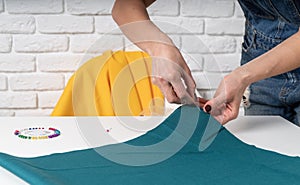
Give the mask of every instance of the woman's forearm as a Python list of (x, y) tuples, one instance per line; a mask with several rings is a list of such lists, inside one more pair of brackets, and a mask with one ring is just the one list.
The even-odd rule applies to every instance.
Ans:
[(300, 67), (300, 31), (299, 31), (293, 35), (277, 46), (259, 57), (240, 67), (232, 72), (240, 76), (243, 82), (248, 85), (254, 82), (270, 77), (287, 72)]
[(113, 18), (119, 26), (121, 26), (128, 23), (139, 21), (149, 20), (149, 16), (146, 10), (147, 7), (155, 1), (153, 0), (149, 1), (137, 0), (116, 0), (114, 4), (114, 6), (112, 10), (112, 16)]
[(143, 50), (147, 52), (151, 55), (152, 53), (155, 54), (154, 50), (156, 50), (158, 45), (164, 44), (173, 45), (171, 39), (164, 33), (155, 25), (150, 20), (149, 16), (146, 9), (148, 6), (154, 2), (154, 0), (116, 0), (113, 8), (112, 13), (113, 18), (127, 38)]

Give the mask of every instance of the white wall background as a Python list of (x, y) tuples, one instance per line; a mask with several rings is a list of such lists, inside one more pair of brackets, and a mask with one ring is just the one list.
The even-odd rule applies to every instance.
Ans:
[[(106, 33), (117, 27), (110, 15), (114, 0), (0, 0), (0, 116), (33, 116), (50, 114), (71, 74), (76, 70), (83, 57), (88, 58), (94, 55), (100, 55), (105, 49), (121, 49), (127, 47), (128, 41), (118, 32), (109, 33), (102, 37)], [(167, 32), (184, 54), (196, 81), (198, 89), (204, 97), (211, 97), (223, 75), (228, 73), (239, 65), (242, 38), (244, 26), (244, 19), (238, 3), (233, 0), (158, 0), (149, 9), (152, 20), (166, 21), (178, 25), (187, 30), (161, 25), (161, 29)], [(96, 49), (90, 49), (88, 56), (86, 52), (95, 40), (100, 41)]]

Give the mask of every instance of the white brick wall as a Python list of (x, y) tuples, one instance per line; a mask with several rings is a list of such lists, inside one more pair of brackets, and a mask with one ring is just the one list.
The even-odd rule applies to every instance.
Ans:
[(169, 0), (165, 1), (163, 0), (159, 0), (151, 6), (149, 8), (149, 14), (152, 15), (156, 15), (171, 16), (175, 16), (179, 15), (179, 4), (178, 0)]
[(211, 19), (207, 19), (206, 22), (205, 32), (210, 35), (242, 35), (244, 30), (243, 31), (243, 27), (241, 25), (243, 24), (244, 20), (239, 18), (240, 19), (217, 19), (219, 20)]
[(17, 35), (15, 36), (14, 37), (14, 48), (15, 52), (21, 52), (19, 53), (26, 52), (24, 53), (47, 52), (64, 52), (68, 50), (68, 48), (69, 40), (67, 36), (63, 35)]
[(20, 72), (18, 73), (27, 72), (34, 72), (35, 70), (35, 57), (30, 55), (25, 55), (19, 54), (21, 55), (13, 54), (15, 55), (9, 54), (0, 54), (0, 72)]
[(236, 68), (235, 67), (239, 65), (239, 56), (235, 54), (222, 54), (218, 55), (210, 55), (204, 56), (205, 60), (204, 67), (204, 71), (211, 72), (221, 72), (219, 71), (225, 72), (229, 72)]
[(201, 35), (197, 36), (195, 35), (188, 35), (186, 36), (182, 36), (182, 48), (185, 52), (192, 53), (206, 53), (210, 52), (215, 53), (234, 53), (236, 50), (236, 41), (234, 38), (226, 36), (211, 36)]
[(12, 43), (12, 37), (9, 35), (0, 35), (0, 53), (7, 53), (11, 51)]
[(117, 25), (113, 20), (111, 15), (106, 15), (108, 16), (103, 15), (105, 16), (99, 16), (95, 17), (95, 28), (96, 32), (101, 34), (105, 33), (116, 34), (120, 34), (121, 32)]
[(79, 54), (61, 54), (56, 53), (52, 54), (42, 54), (37, 57), (37, 67), (39, 71), (44, 72), (74, 72), (78, 67), (81, 62), (83, 56)]
[(63, 7), (63, 0), (25, 0), (27, 1), (21, 0), (5, 0), (6, 9), (5, 11), (12, 14), (53, 14), (62, 13), (64, 8)]
[(47, 15), (49, 16), (41, 16), (37, 18), (37, 26), (40, 33), (92, 33), (94, 30), (93, 22), (93, 18), (91, 17), (87, 17), (69, 16), (65, 16), (59, 15), (51, 16)]
[(187, 16), (206, 17), (216, 17), (214, 18), (223, 17), (230, 17), (234, 15), (234, 8), (235, 8), (233, 0), (180, 0), (181, 4), (181, 12), (183, 16)]
[(3, 75), (0, 75), (0, 91), (7, 90), (7, 77)]
[(0, 33), (33, 33), (35, 30), (35, 21), (33, 16), (29, 16), (13, 15), (2, 15), (0, 21)]
[(67, 6), (67, 12), (71, 14), (78, 15), (106, 15), (110, 14), (114, 1), (110, 0), (65, 0), (65, 2)]
[(204, 32), (204, 20), (200, 19), (202, 18), (197, 18), (175, 17), (171, 17), (153, 16), (153, 18), (152, 19), (159, 28), (166, 33), (171, 34), (203, 34)]
[(33, 108), (37, 108), (37, 97), (36, 93), (28, 92), (0, 92), (0, 107), (1, 109), (8, 108), (6, 109), (13, 108), (27, 108), (29, 109)]
[[(0, 0), (0, 116), (28, 116), (49, 115), (55, 105), (72, 73), (85, 61), (96, 55), (100, 55), (104, 51), (109, 49), (116, 50), (122, 49), (133, 50), (137, 49), (123, 36), (117, 26), (113, 21), (110, 14), (114, 1), (109, 0)], [(172, 38), (177, 47), (181, 50), (189, 66), (196, 81), (198, 89), (203, 96), (210, 98), (213, 94), (223, 76), (228, 73), (239, 65), (241, 46), (244, 24), (243, 14), (237, 2), (233, 0), (158, 0), (148, 8), (151, 19)]]
[(4, 8), (3, 5), (3, 1), (0, 1), (0, 12), (3, 12)]
[(64, 84), (64, 76), (61, 74), (20, 74), (22, 75), (18, 75), (12, 76), (9, 80), (9, 82), (10, 86), (13, 91), (24, 91), (45, 90), (43, 91), (52, 90), (60, 90), (63, 88)]
[(38, 95), (38, 106), (42, 108), (51, 108), (55, 106), (58, 100), (58, 99), (62, 92), (60, 91), (54, 91), (52, 92), (39, 92)]

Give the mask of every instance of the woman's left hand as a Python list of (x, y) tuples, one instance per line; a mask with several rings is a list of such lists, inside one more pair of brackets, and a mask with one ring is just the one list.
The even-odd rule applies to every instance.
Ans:
[(229, 121), (235, 119), (238, 115), (241, 101), (245, 90), (248, 85), (247, 83), (244, 83), (240, 75), (239, 76), (239, 72), (233, 71), (233, 72), (226, 76), (224, 78), (221, 82), (213, 98), (204, 104), (204, 111), (211, 114), (214, 118), (222, 124), (226, 124)]

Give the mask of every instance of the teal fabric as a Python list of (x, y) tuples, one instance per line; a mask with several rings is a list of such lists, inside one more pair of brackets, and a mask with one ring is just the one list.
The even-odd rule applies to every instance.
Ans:
[[(284, 184), (300, 184), (300, 159), (297, 157), (290, 157), (257, 148), (243, 143), (222, 127), (212, 144), (203, 152), (199, 152), (199, 143), (207, 124), (218, 124), (215, 120), (211, 119), (209, 115), (195, 107), (188, 106), (184, 106), (179, 108), (159, 126), (146, 134), (140, 137), (122, 144), (111, 145), (97, 148), (58, 154), (34, 158), (20, 158), (8, 155), (4, 153), (0, 154), (0, 165), (2, 166), (31, 184), (55, 185), (104, 184), (120, 184), (124, 185), (135, 184), (169, 184), (188, 185), (195, 184), (224, 185), (241, 184), (245, 185), (262, 184), (271, 185)], [(143, 162), (147, 163), (148, 158), (151, 162), (153, 155), (159, 158), (166, 154), (170, 154), (178, 149), (178, 152), (167, 159), (155, 164), (151, 164), (144, 166), (138, 166)], [(106, 159), (103, 155), (114, 157), (122, 162), (133, 161), (137, 166), (130, 166), (123, 164), (119, 164), (110, 160)], [(156, 144), (166, 140), (166, 145), (160, 146)]]

